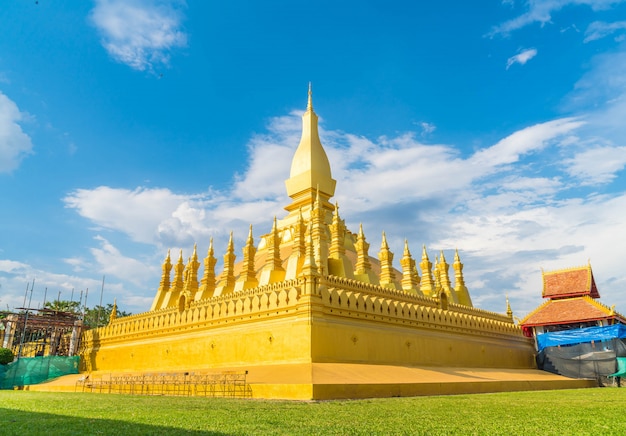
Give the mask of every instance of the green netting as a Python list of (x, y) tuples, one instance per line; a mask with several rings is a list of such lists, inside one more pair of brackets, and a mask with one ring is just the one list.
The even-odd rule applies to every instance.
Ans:
[(79, 356), (68, 357), (62, 356), (46, 356), (44, 357), (37, 357), (21, 358), (14, 362), (4, 366), (4, 371), (0, 367), (0, 389), (12, 389), (17, 386), (22, 386), (41, 383), (54, 378), (69, 374), (78, 374)]
[(8, 369), (8, 365), (0, 365), (0, 388), (1, 388), (4, 378), (5, 374)]

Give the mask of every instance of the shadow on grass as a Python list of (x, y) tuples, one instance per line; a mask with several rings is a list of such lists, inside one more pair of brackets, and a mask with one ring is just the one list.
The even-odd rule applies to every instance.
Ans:
[(82, 435), (179, 435), (225, 435), (226, 433), (212, 431), (192, 430), (106, 419), (87, 418), (7, 409), (0, 407), (0, 435), (27, 434)]

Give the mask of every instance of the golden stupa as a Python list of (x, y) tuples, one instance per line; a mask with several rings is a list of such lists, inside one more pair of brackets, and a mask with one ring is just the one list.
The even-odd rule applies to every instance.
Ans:
[(200, 262), (195, 248), (185, 265), (182, 252), (174, 266), (168, 251), (159, 288), (149, 312), (111, 320), (108, 326), (84, 332), (82, 340), (81, 371), (92, 373), (143, 373), (214, 370), (247, 371), (253, 397), (299, 399), (349, 398), (572, 387), (568, 379), (535, 370), (534, 345), (514, 323), (511, 310), (501, 314), (474, 308), (463, 278), (463, 267), (457, 251), (454, 255), (454, 287), (450, 281), (449, 265), (442, 251), (433, 266), (424, 247), (421, 254), (420, 275), (406, 241), (398, 270), (393, 267), (394, 254), (389, 249), (384, 232), (377, 259), (369, 256), (369, 244), (361, 227), (355, 234), (347, 229), (337, 206), (331, 203), (336, 183), (318, 133), (318, 118), (314, 111), (309, 87), (308, 104), (303, 117), (303, 133), (292, 162), (290, 176), (285, 185), (292, 201), (283, 220), (274, 218), (270, 233), (260, 236), (256, 246), (251, 226), (241, 262), (237, 264), (232, 234), (223, 261), (223, 270), (218, 276), (215, 271), (217, 262), (211, 240), (203, 265), (203, 276), (198, 276)]

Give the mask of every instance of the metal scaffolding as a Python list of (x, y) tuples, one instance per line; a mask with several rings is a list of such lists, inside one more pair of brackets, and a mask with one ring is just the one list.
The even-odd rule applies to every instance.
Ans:
[(4, 317), (0, 321), (0, 343), (2, 347), (11, 349), (16, 357), (59, 356), (74, 356), (78, 348), (82, 326), (82, 320), (79, 314), (50, 309), (17, 308), (17, 312), (3, 312)]

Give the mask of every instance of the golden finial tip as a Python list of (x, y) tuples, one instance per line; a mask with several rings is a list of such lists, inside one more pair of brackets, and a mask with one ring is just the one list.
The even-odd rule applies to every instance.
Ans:
[(308, 95), (307, 110), (313, 110), (312, 99), (312, 89), (311, 82), (309, 82), (308, 91)]

